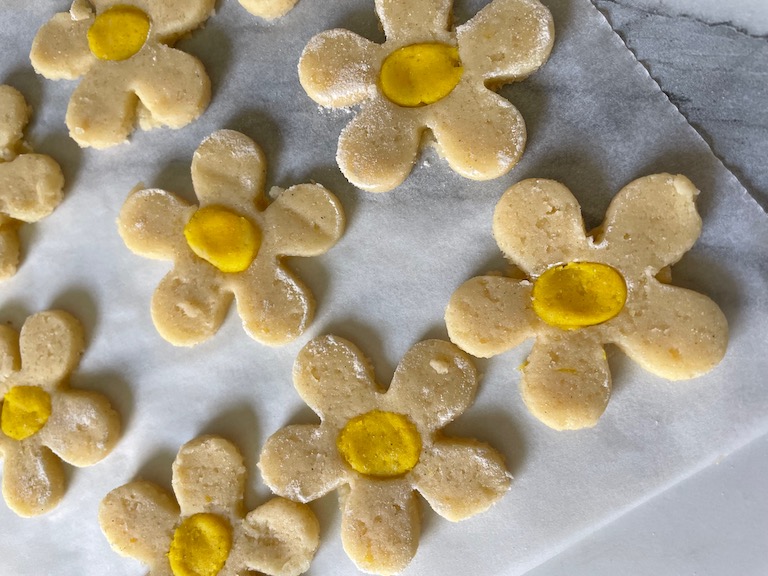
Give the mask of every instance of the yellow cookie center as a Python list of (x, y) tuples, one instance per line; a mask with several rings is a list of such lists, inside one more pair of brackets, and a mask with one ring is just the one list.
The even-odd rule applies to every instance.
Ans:
[(98, 59), (105, 60), (118, 61), (128, 59), (137, 53), (143, 46), (148, 36), (150, 25), (149, 17), (141, 10), (133, 6), (119, 5), (113, 7), (98, 15), (89, 29), (87, 35), (90, 50)]
[(247, 269), (256, 256), (261, 244), (261, 235), (259, 230), (247, 219), (225, 208), (218, 206), (209, 206), (198, 209), (184, 228), (184, 232), (187, 242), (193, 252), (223, 272), (241, 272)]
[(209, 513), (199, 513), (186, 518), (175, 531), (168, 555), (169, 562), (174, 576), (216, 576), (224, 566), (232, 546), (232, 530), (227, 520), (217, 515)]
[(446, 97), (454, 89), (461, 79), (463, 71), (457, 48), (446, 44), (438, 43), (424, 43), (406, 46), (394, 51), (383, 61), (380, 72), (380, 87), (385, 96), (394, 103), (406, 107), (416, 107), (434, 103)]
[(421, 450), (421, 438), (414, 424), (405, 416), (395, 413), (374, 410), (350, 420), (341, 431), (337, 439), (337, 447), (342, 456), (353, 469), (362, 474), (380, 477), (389, 477), (401, 475), (411, 470), (418, 462)]
[(3, 398), (2, 409), (0, 416), (0, 427), (5, 435), (16, 440), (22, 440), (33, 435), (43, 428), (51, 414), (51, 402), (49, 394), (35, 386), (17, 386), (10, 389)]
[(622, 309), (627, 299), (627, 288), (623, 277), (617, 270), (605, 264), (586, 262), (572, 262), (553, 267), (542, 274), (534, 283), (532, 294), (534, 311), (547, 324), (564, 329), (573, 329), (600, 324), (616, 316)]

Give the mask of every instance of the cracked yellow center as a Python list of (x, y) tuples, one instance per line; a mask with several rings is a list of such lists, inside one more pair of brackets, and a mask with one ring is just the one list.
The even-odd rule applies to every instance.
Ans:
[(623, 309), (627, 296), (626, 284), (621, 274), (613, 268), (605, 264), (586, 262), (573, 262), (551, 267), (535, 281), (532, 293), (534, 311), (546, 323), (562, 329), (573, 329), (600, 324), (616, 316)]
[(98, 15), (89, 29), (87, 35), (90, 50), (98, 59), (114, 61), (126, 60), (136, 54), (142, 47), (147, 39), (150, 27), (150, 20), (146, 13), (136, 7), (124, 5), (117, 5)]
[(225, 208), (218, 206), (209, 206), (198, 209), (185, 226), (184, 234), (189, 246), (194, 253), (223, 272), (241, 272), (247, 269), (255, 258), (261, 245), (261, 235), (259, 230), (247, 219)]
[(216, 576), (224, 566), (229, 555), (232, 545), (232, 530), (227, 520), (215, 514), (207, 513), (199, 513), (186, 518), (175, 531), (168, 555), (169, 562), (174, 576)]
[(3, 398), (2, 409), (0, 416), (0, 427), (6, 436), (19, 441), (32, 436), (44, 427), (51, 414), (51, 402), (49, 394), (37, 386), (17, 386), (10, 389)]
[(380, 477), (389, 477), (401, 475), (413, 469), (418, 462), (421, 450), (421, 439), (415, 425), (406, 417), (396, 413), (374, 410), (350, 420), (341, 431), (337, 439), (337, 447), (342, 456), (353, 469), (362, 474)]
[(446, 97), (454, 89), (461, 79), (463, 71), (457, 48), (446, 44), (438, 43), (424, 43), (406, 46), (394, 51), (383, 61), (380, 72), (380, 87), (385, 96), (394, 103), (406, 107), (416, 107), (434, 103)]

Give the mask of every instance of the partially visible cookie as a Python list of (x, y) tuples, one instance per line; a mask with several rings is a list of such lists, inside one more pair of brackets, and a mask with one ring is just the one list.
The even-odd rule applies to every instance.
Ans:
[(254, 15), (269, 20), (273, 20), (286, 14), (294, 7), (298, 0), (238, 0), (243, 7), (249, 12)]

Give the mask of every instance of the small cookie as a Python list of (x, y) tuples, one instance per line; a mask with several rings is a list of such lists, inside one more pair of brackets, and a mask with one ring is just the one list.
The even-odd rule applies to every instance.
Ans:
[(494, 0), (468, 22), (454, 29), (449, 25), (452, 0), (375, 0), (376, 10), (387, 38), (382, 46), (344, 29), (329, 30), (310, 39), (299, 61), (299, 78), (308, 96), (323, 106), (337, 108), (362, 104), (361, 110), (340, 135), (336, 162), (350, 183), (372, 192), (388, 191), (401, 184), (410, 173), (422, 145), (422, 135), (430, 129), (439, 150), (454, 171), (469, 179), (486, 180), (502, 176), (517, 163), (525, 147), (526, 131), (522, 116), (512, 104), (491, 90), (525, 78), (546, 62), (553, 44), (554, 32), (551, 14), (538, 0)]
[(370, 363), (352, 343), (332, 335), (311, 340), (300, 352), (293, 369), (294, 384), (302, 398), (321, 417), (321, 425), (294, 425), (281, 429), (266, 441), (259, 464), (265, 483), (277, 494), (305, 503), (338, 488), (342, 512), (342, 538), (344, 549), (361, 571), (391, 575), (406, 567), (417, 550), (420, 528), (417, 490), (438, 514), (454, 522), (487, 510), (508, 491), (511, 479), (500, 454), (491, 447), (475, 440), (445, 437), (440, 430), (474, 402), (478, 374), (469, 358), (450, 343), (432, 339), (416, 344), (401, 361), (386, 393), (376, 384)]
[(103, 499), (99, 511), (99, 522), (102, 530), (113, 549), (123, 556), (134, 558), (149, 566), (151, 574), (173, 574), (177, 576), (222, 574), (244, 576), (254, 570), (273, 576), (295, 576), (307, 570), (319, 543), (319, 524), (308, 506), (279, 498), (274, 498), (245, 515), (243, 499), (246, 483), (246, 471), (241, 453), (231, 442), (215, 436), (201, 436), (182, 446), (173, 464), (173, 489), (179, 504), (161, 488), (149, 482), (139, 480), (116, 488)]
[(249, 12), (254, 15), (269, 20), (274, 20), (286, 14), (294, 7), (298, 0), (238, 0), (243, 7)]
[(134, 128), (137, 117), (140, 127), (146, 130), (160, 126), (180, 128), (195, 120), (207, 107), (210, 100), (210, 82), (202, 63), (195, 57), (170, 47), (175, 41), (202, 25), (213, 12), (216, 0), (125, 0), (117, 3), (112, 0), (75, 0), (70, 11), (57, 14), (39, 30), (33, 41), (30, 57), (34, 70), (49, 79), (82, 79), (71, 97), (66, 115), (66, 122), (72, 138), (82, 147), (106, 148), (125, 142)]
[(335, 196), (319, 184), (300, 184), (285, 190), (273, 188), (269, 195), (275, 199), (268, 204), (264, 195), (266, 164), (262, 151), (251, 139), (236, 131), (222, 130), (205, 139), (195, 153), (192, 163), (192, 180), (201, 206), (190, 205), (171, 193), (156, 189), (135, 191), (127, 199), (118, 218), (118, 231), (132, 252), (150, 258), (172, 260), (175, 266), (155, 291), (151, 308), (154, 324), (163, 338), (177, 346), (192, 346), (212, 337), (221, 325), (234, 295), (245, 330), (255, 340), (274, 347), (292, 341), (304, 332), (314, 315), (314, 299), (311, 293), (282, 263), (283, 256), (313, 256), (323, 254), (335, 244), (342, 235), (345, 223), (343, 209)]
[(19, 243), (17, 231), (20, 222), (35, 222), (49, 215), (61, 201), (64, 184), (64, 177), (58, 164), (50, 156), (30, 153), (22, 141), (23, 130), (29, 120), (29, 109), (22, 94), (10, 86), (0, 84), (0, 281), (16, 274), (19, 260)]
[(62, 497), (65, 489), (65, 479), (60, 460), (79, 467), (90, 466), (100, 461), (111, 451), (119, 436), (120, 428), (119, 417), (103, 395), (93, 392), (69, 389), (68, 378), (79, 362), (84, 346), (82, 327), (74, 317), (62, 311), (45, 311), (29, 317), (18, 334), (8, 326), (0, 325), (0, 452), (5, 457), (2, 484), (3, 496), (11, 509), (20, 516), (28, 517), (42, 514), (54, 508)]
[(727, 321), (719, 307), (704, 295), (668, 284), (669, 270), (693, 245), (701, 232), (701, 220), (693, 203), (699, 191), (682, 175), (659, 174), (637, 179), (621, 190), (611, 202), (602, 225), (587, 235), (577, 201), (566, 187), (552, 180), (529, 179), (512, 186), (496, 205), (492, 231), (503, 253), (530, 278), (523, 280), (498, 276), (477, 277), (466, 282), (452, 296), (444, 317), (451, 340), (474, 356), (489, 357), (504, 352), (532, 336), (537, 339), (522, 369), (521, 391), (526, 405), (537, 418), (556, 430), (594, 426), (608, 404), (611, 388), (611, 376), (603, 345), (614, 343), (646, 370), (670, 380), (693, 378), (712, 370), (724, 356), (728, 339)]

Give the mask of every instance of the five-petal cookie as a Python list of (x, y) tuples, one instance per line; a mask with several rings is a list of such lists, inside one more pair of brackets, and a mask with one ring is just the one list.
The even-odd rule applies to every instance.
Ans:
[(728, 340), (727, 322), (720, 308), (706, 296), (659, 280), (693, 245), (700, 233), (701, 221), (694, 204), (698, 191), (684, 175), (657, 174), (635, 180), (621, 190), (611, 202), (602, 226), (587, 235), (578, 203), (567, 188), (551, 180), (528, 179), (511, 187), (498, 202), (493, 219), (493, 234), (504, 255), (529, 277), (525, 280), (496, 276), (476, 277), (466, 282), (451, 297), (445, 317), (450, 339), (475, 357), (489, 357), (503, 352), (534, 336), (536, 342), (522, 369), (521, 391), (526, 404), (535, 416), (554, 429), (576, 429), (594, 425), (605, 410), (611, 391), (611, 377), (603, 345), (612, 342), (647, 370), (670, 380), (693, 378), (709, 371), (723, 358)]
[(356, 186), (374, 192), (389, 191), (402, 183), (409, 174), (418, 155), (425, 130), (431, 130), (442, 155), (456, 172), (470, 179), (485, 180), (503, 175), (518, 162), (526, 142), (525, 124), (516, 107), (490, 89), (526, 78), (546, 61), (552, 48), (554, 34), (551, 13), (536, 0), (494, 0), (468, 22), (454, 29), (449, 26), (452, 0), (376, 0), (376, 10), (387, 36), (381, 46), (345, 29), (325, 31), (310, 40), (299, 61), (299, 78), (307, 94), (320, 105), (337, 108), (362, 104), (361, 110), (340, 135), (336, 160), (343, 174)]
[(70, 389), (66, 380), (79, 362), (84, 346), (82, 327), (74, 317), (62, 311), (45, 311), (29, 317), (18, 334), (8, 326), (0, 325), (0, 452), (4, 457), (2, 488), (3, 495), (10, 508), (19, 515), (27, 517), (42, 514), (55, 507), (65, 492), (65, 480), (60, 460), (79, 467), (92, 465), (103, 459), (112, 449), (119, 436), (119, 417), (103, 395), (93, 392)]
[(112, 0), (74, 0), (70, 11), (57, 14), (39, 30), (32, 44), (30, 58), (35, 71), (50, 79), (82, 79), (71, 97), (66, 116), (66, 122), (72, 138), (82, 147), (104, 148), (125, 142), (137, 120), (144, 130), (160, 126), (180, 128), (195, 120), (206, 108), (210, 99), (210, 81), (201, 62), (196, 58), (170, 46), (179, 38), (202, 25), (213, 12), (215, 0), (125, 0), (118, 3)]
[(420, 524), (416, 489), (440, 515), (455, 522), (486, 510), (505, 494), (511, 482), (501, 455), (491, 447), (475, 440), (446, 437), (440, 431), (473, 403), (478, 381), (476, 371), (469, 357), (448, 342), (433, 340), (417, 343), (401, 361), (386, 393), (376, 384), (371, 366), (354, 344), (332, 335), (311, 340), (301, 351), (294, 365), (294, 384), (301, 397), (321, 417), (321, 425), (291, 425), (275, 433), (266, 441), (259, 463), (265, 482), (277, 494), (305, 503), (338, 488), (342, 507), (342, 539), (345, 551), (362, 571), (384, 574), (397, 573), (411, 561), (418, 545)]

